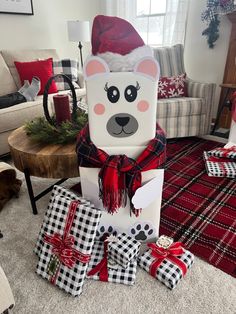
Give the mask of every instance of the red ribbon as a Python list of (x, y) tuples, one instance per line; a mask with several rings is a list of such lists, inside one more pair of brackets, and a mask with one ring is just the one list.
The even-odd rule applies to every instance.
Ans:
[(167, 249), (160, 247), (157, 244), (153, 243), (148, 243), (147, 245), (151, 250), (151, 254), (155, 259), (150, 266), (149, 272), (151, 276), (156, 277), (156, 273), (158, 268), (165, 259), (169, 260), (170, 261), (175, 264), (182, 270), (183, 276), (185, 275), (187, 271), (187, 267), (184, 262), (177, 258), (177, 256), (183, 255), (184, 251), (184, 250), (181, 242), (175, 242)]
[(219, 163), (232, 162), (232, 159), (230, 158), (220, 157), (210, 156), (208, 159), (209, 162), (215, 162)]
[(99, 272), (99, 277), (100, 281), (107, 282), (108, 282), (108, 269), (107, 265), (108, 261), (107, 257), (108, 255), (108, 241), (104, 241), (104, 256), (102, 260), (93, 268), (86, 274), (89, 276), (90, 276), (94, 275)]
[[(52, 253), (56, 255), (59, 258), (60, 262), (69, 268), (72, 268), (75, 264), (77, 260), (83, 263), (88, 263), (90, 259), (90, 255), (84, 254), (73, 248), (75, 240), (74, 236), (69, 235), (72, 225), (78, 204), (81, 203), (78, 201), (72, 201), (70, 204), (69, 211), (67, 216), (66, 223), (63, 236), (58, 233), (54, 233), (53, 235), (49, 235), (45, 234), (44, 237), (44, 241), (52, 245)], [(51, 281), (54, 282), (57, 276), (57, 273)]]

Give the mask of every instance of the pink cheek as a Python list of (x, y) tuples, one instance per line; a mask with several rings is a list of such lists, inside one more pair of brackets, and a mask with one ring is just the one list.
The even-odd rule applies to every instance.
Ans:
[(149, 103), (147, 101), (143, 100), (139, 102), (138, 101), (137, 107), (140, 112), (144, 112), (148, 110), (149, 108)]
[(104, 114), (105, 110), (105, 106), (102, 104), (99, 103), (95, 105), (93, 111), (94, 109), (95, 114), (100, 115)]

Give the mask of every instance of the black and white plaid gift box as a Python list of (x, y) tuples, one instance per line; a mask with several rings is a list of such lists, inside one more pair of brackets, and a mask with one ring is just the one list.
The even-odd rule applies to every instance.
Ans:
[[(78, 202), (68, 235), (69, 238), (73, 237), (73, 250), (76, 250), (78, 256), (90, 256), (97, 229), (101, 215), (101, 211), (90, 207), (77, 201), (71, 201), (71, 199), (63, 197), (60, 194), (55, 196), (53, 202), (51, 210), (48, 216), (47, 226), (43, 235), (43, 241), (36, 270), (36, 273), (51, 282), (59, 287), (74, 296), (77, 296), (81, 294), (88, 263), (84, 263), (79, 259), (75, 258), (72, 266), (68, 267), (62, 260), (64, 250), (62, 255), (55, 253), (54, 249), (58, 249), (56, 245), (48, 243), (47, 238), (54, 238), (57, 234), (61, 239), (65, 239), (65, 232), (68, 216), (73, 202)], [(62, 248), (59, 244), (59, 251)], [(65, 244), (63, 242), (63, 248), (65, 248)]]
[[(107, 268), (108, 272), (108, 276), (107, 281), (108, 282), (118, 283), (128, 285), (132, 285), (135, 283), (137, 266), (137, 259), (133, 259), (132, 261), (127, 268), (123, 268), (118, 264), (114, 263), (114, 261), (108, 259)], [(104, 242), (100, 241), (95, 241), (94, 244), (90, 261), (88, 266), (87, 273), (87, 278), (97, 280), (101, 280), (99, 276), (99, 272), (93, 275), (89, 276), (88, 275), (89, 272), (101, 262), (104, 256)]]
[[(78, 81), (78, 63), (76, 60), (68, 59), (64, 59), (57, 61), (53, 60), (53, 71), (55, 75), (58, 74), (63, 74), (67, 76), (68, 76), (75, 88), (79, 88)], [(66, 90), (70, 89), (69, 84), (65, 81), (63, 77), (56, 77), (55, 80), (56, 85), (58, 90)]]
[[(166, 258), (161, 262), (160, 266), (156, 268), (155, 274), (155, 278), (157, 279), (164, 284), (171, 290), (175, 288), (183, 276), (183, 272), (180, 267), (168, 259)], [(138, 257), (138, 265), (143, 269), (149, 273), (150, 273), (150, 269), (151, 265), (157, 260), (151, 254), (151, 249), (148, 250)], [(190, 252), (188, 250), (184, 250), (184, 253), (180, 256), (178, 256), (178, 259), (183, 262), (186, 266), (188, 270), (192, 265), (194, 261), (194, 255)]]
[(132, 260), (138, 256), (140, 248), (141, 243), (125, 233), (121, 233), (116, 237), (114, 237), (114, 242), (112, 241), (108, 243), (108, 258), (112, 259), (113, 261), (117, 263), (124, 268), (127, 268), (129, 264)]
[(83, 204), (89, 206), (93, 208), (93, 205), (87, 200), (81, 197), (80, 197), (71, 191), (63, 187), (55, 184), (52, 190), (48, 206), (45, 214), (44, 217), (37, 240), (34, 250), (35, 254), (39, 256), (41, 252), (41, 250), (43, 243), (43, 235), (48, 232), (48, 222), (49, 216), (53, 207), (54, 201), (55, 196), (60, 195), (67, 198), (71, 200), (78, 200)]
[(236, 161), (236, 146), (231, 146), (233, 147), (227, 148), (222, 147), (214, 149), (210, 151), (207, 151), (208, 156), (212, 156), (224, 158), (235, 159)]
[(223, 158), (219, 157), (220, 158), (213, 156), (209, 156), (208, 152), (205, 151), (203, 155), (204, 157), (206, 168), (206, 170), (208, 174), (208, 176), (221, 177), (235, 178), (236, 176), (236, 162), (232, 161), (223, 161)]

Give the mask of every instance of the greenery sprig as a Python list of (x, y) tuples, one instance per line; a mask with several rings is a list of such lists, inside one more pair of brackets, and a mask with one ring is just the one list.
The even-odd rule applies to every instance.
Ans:
[(54, 125), (52, 125), (47, 121), (45, 117), (38, 117), (26, 123), (24, 127), (25, 127), (26, 132), (33, 140), (49, 144), (64, 144), (72, 142), (76, 140), (76, 137), (81, 129), (84, 127), (88, 120), (88, 116), (83, 110), (78, 110), (78, 114), (73, 120), (73, 122), (69, 121), (62, 122), (60, 125), (56, 126), (56, 120), (54, 115), (52, 118), (54, 122)]

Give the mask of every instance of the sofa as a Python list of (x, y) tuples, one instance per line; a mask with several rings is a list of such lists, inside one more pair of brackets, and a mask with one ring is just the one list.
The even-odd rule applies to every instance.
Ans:
[(4, 313), (2, 314), (8, 313), (8, 310), (13, 308), (15, 304), (14, 298), (9, 283), (5, 274), (3, 270), (0, 265), (0, 313)]
[[(168, 138), (174, 138), (192, 136), (196, 136), (210, 134), (210, 130), (215, 96), (215, 92), (216, 84), (212, 83), (197, 82), (191, 79), (187, 75), (186, 79), (187, 97), (182, 97), (162, 99), (158, 99), (157, 104), (157, 121), (166, 132)], [(178, 44), (171, 47), (154, 47), (153, 50), (155, 59), (159, 62), (160, 68), (160, 77), (170, 77), (180, 75), (186, 73), (184, 63), (184, 50), (183, 45)]]
[[(20, 78), (13, 61), (18, 61), (22, 62), (45, 59), (52, 57), (55, 61), (60, 59), (55, 49), (38, 49), (36, 50), (4, 50), (0, 51), (0, 96), (17, 91), (21, 86)], [(6, 108), (0, 110), (0, 156), (9, 153), (8, 140), (9, 134), (15, 129), (21, 126), (26, 122), (38, 116), (44, 116), (43, 107), (43, 95), (39, 95), (35, 101), (27, 102)], [(76, 89), (77, 99), (83, 98), (86, 94), (83, 80), (83, 76), (79, 73), (79, 84), (80, 88)], [(51, 113), (53, 109), (52, 102), (52, 98), (54, 94), (49, 95), (49, 110)], [(62, 94), (69, 93), (70, 89), (65, 91), (59, 91), (58, 93)]]

